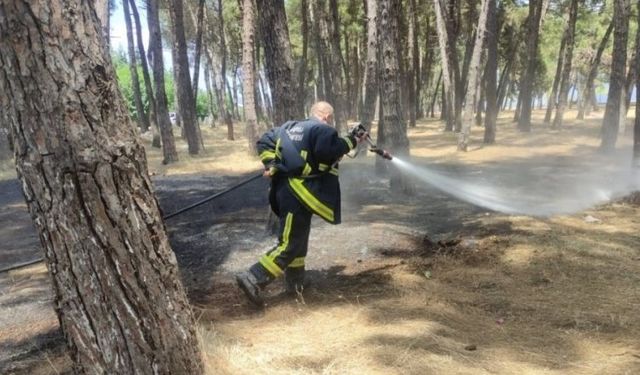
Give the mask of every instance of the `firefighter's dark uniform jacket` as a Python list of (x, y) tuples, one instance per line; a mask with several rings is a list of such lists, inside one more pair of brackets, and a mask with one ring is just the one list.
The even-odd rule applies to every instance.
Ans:
[(298, 122), (290, 121), (265, 133), (256, 144), (260, 157), (266, 168), (270, 169), (272, 180), (269, 198), (273, 211), (279, 216), (280, 224), (277, 246), (270, 250), (250, 269), (260, 285), (265, 285), (271, 280), (284, 274), (286, 281), (289, 276), (298, 277), (303, 276), (312, 214), (317, 214), (329, 223), (336, 224), (340, 223), (340, 192), (337, 161), (356, 146), (356, 140), (353, 136), (339, 137), (335, 128), (312, 118)]
[(300, 122), (290, 121), (265, 133), (257, 143), (257, 148), (261, 159), (265, 166), (271, 169), (272, 177), (276, 179), (286, 178), (290, 189), (297, 199), (311, 211), (330, 223), (337, 224), (341, 222), (340, 209), (340, 192), (337, 161), (356, 146), (356, 139), (351, 135), (340, 137), (334, 128), (315, 119), (311, 118)]

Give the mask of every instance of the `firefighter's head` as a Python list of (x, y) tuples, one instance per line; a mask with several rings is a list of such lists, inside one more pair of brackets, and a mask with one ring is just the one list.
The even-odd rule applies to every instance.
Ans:
[(319, 101), (312, 105), (310, 111), (310, 115), (323, 122), (329, 125), (333, 126), (334, 116), (333, 118), (334, 111), (333, 107), (327, 102), (323, 101)]

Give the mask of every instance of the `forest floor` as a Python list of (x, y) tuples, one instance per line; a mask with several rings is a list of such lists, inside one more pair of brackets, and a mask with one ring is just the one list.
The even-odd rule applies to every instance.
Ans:
[[(267, 215), (267, 181), (257, 180), (221, 198), (165, 222), (198, 323), (201, 344), (209, 374), (640, 374), (640, 240), (640, 199), (635, 195), (614, 199), (579, 211), (543, 217), (499, 213), (460, 200), (417, 181), (413, 195), (391, 194), (388, 179), (376, 176), (373, 155), (341, 162), (343, 224), (334, 227), (314, 217), (306, 266), (312, 284), (298, 297), (285, 296), (280, 281), (268, 286), (265, 309), (252, 308), (235, 285), (232, 274), (247, 267), (276, 242), (265, 230)], [(517, 133), (507, 112), (500, 120), (496, 145), (482, 146), (482, 128), (473, 128), (471, 150), (465, 154), (456, 151), (455, 134), (442, 132), (440, 121), (423, 121), (409, 131), (412, 164), (431, 168), (452, 177), (492, 184), (525, 195), (547, 196), (552, 203), (560, 196), (578, 196), (595, 186), (607, 191), (624, 183), (607, 169), (630, 164), (631, 128), (622, 134), (614, 157), (598, 154), (600, 114), (584, 121), (569, 121), (561, 131), (542, 126), (541, 113), (535, 113), (532, 133)], [(53, 308), (46, 267), (42, 263), (0, 274), (0, 374), (51, 374), (69, 372), (69, 361)], [(239, 125), (235, 142), (226, 140), (226, 128), (202, 129), (207, 149), (201, 156), (188, 157), (185, 142), (179, 141), (181, 162), (162, 166), (158, 150), (148, 148), (149, 167), (161, 207), (166, 214), (253, 175), (261, 165), (250, 153)], [(0, 268), (42, 255), (14, 175), (0, 171)]]

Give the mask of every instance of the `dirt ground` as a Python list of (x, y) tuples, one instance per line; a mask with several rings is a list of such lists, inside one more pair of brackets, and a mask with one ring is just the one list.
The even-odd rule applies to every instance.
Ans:
[[(247, 267), (276, 242), (265, 230), (267, 181), (257, 180), (208, 204), (167, 221), (167, 228), (198, 323), (202, 349), (209, 374), (640, 374), (640, 323), (636, 316), (640, 308), (640, 202), (627, 197), (579, 211), (550, 217), (501, 214), (463, 201), (417, 181), (414, 195), (391, 194), (387, 178), (376, 176), (373, 155), (342, 162), (343, 224), (333, 227), (314, 217), (307, 263), (311, 285), (298, 297), (285, 296), (280, 281), (268, 287), (266, 309), (252, 309), (234, 284), (232, 274)], [(559, 196), (576, 195), (587, 189), (585, 176), (605, 176), (610, 186), (616, 182), (606, 168), (625, 162), (631, 138), (630, 128), (622, 136), (618, 154), (610, 158), (597, 153), (600, 120), (595, 117), (583, 122), (570, 122), (559, 132), (543, 127), (537, 112), (532, 134), (515, 132), (507, 114), (501, 120), (496, 145), (481, 147), (482, 128), (474, 128), (471, 152), (455, 152), (455, 135), (441, 132), (439, 121), (420, 122), (410, 133), (412, 163), (474, 180), (490, 181), (520, 192), (547, 192), (550, 201)], [(46, 268), (42, 263), (0, 274), (0, 374), (51, 374), (69, 372), (69, 363), (52, 305)], [(225, 141), (226, 128), (204, 129), (207, 148), (203, 156), (188, 157), (184, 143), (179, 141), (181, 162), (168, 166), (161, 165), (159, 151), (148, 148), (150, 168), (160, 204), (166, 214), (252, 176), (260, 163), (248, 153), (241, 129), (236, 129), (237, 141)], [(40, 256), (39, 246), (15, 180), (0, 181), (0, 269)]]

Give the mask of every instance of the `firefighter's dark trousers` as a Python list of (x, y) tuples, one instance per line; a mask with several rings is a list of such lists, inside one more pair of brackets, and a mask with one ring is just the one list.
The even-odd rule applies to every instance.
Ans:
[(263, 286), (272, 280), (281, 276), (286, 273), (287, 278), (291, 277), (295, 278), (304, 277), (305, 258), (307, 253), (312, 213), (291, 193), (286, 179), (281, 179), (272, 183), (270, 198), (272, 208), (279, 218), (279, 226), (278, 245), (261, 257), (259, 261), (251, 267), (250, 271), (255, 275), (260, 285)]

